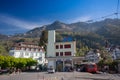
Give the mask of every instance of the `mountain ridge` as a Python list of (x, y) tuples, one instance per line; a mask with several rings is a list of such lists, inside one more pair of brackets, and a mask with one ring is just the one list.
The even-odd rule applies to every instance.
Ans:
[(64, 32), (75, 32), (87, 34), (85, 33), (91, 33), (91, 32), (98, 35), (108, 38), (115, 37), (115, 36), (119, 38), (120, 36), (119, 37), (120, 31), (120, 19), (106, 19), (104, 20), (90, 23), (84, 22), (79, 22), (67, 24), (63, 22), (59, 21), (58, 20), (54, 22), (51, 24), (44, 25), (40, 27), (37, 27), (33, 29), (26, 32), (27, 33), (12, 35), (15, 37), (22, 37), (33, 38), (40, 37), (42, 31), (45, 30), (54, 30)]
[(79, 48), (83, 46), (88, 46), (90, 48), (99, 48), (101, 45), (101, 47), (105, 46), (106, 40), (109, 44), (120, 45), (120, 19), (105, 19), (105, 20), (89, 23), (83, 22), (79, 22), (68, 24), (58, 21), (56, 21), (51, 24), (45, 25), (41, 27), (37, 27), (27, 32), (22, 34), (18, 34), (11, 36), (2, 35), (0, 36), (0, 40), (5, 40), (3, 41), (8, 40), (13, 42), (26, 41), (30, 41), (34, 42), (39, 43), (39, 40), (41, 36), (42, 31), (45, 30), (56, 30), (56, 41), (61, 41), (66, 37), (72, 37), (75, 41), (76, 39), (76, 44), (77, 48)]
[[(100, 29), (101, 30), (105, 31), (108, 30), (110, 28), (114, 28), (115, 29), (116, 28), (119, 32), (120, 28), (119, 26), (120, 24), (120, 19), (105, 19), (105, 20), (94, 22), (93, 23), (79, 22), (68, 24), (64, 23), (60, 21), (56, 21), (51, 24), (42, 26), (40, 27), (35, 28), (25, 33), (29, 35), (31, 33), (35, 33), (37, 36), (37, 34), (40, 35), (41, 33), (41, 31), (46, 30), (52, 30), (65, 31), (80, 32), (93, 32), (101, 35)], [(107, 29), (106, 27), (107, 25)]]

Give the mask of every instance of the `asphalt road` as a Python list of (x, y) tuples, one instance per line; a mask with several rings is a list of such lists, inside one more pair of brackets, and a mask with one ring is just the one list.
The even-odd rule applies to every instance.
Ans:
[(19, 74), (12, 74), (8, 75), (10, 74), (0, 75), (0, 80), (120, 80), (120, 74), (108, 74), (106, 73), (94, 74), (83, 72), (58, 72), (51, 74), (46, 73), (48, 72), (23, 72)]

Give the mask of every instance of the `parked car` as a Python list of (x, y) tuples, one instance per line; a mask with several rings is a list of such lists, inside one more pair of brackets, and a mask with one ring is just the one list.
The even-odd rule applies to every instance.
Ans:
[(2, 74), (2, 71), (0, 69), (0, 74)]
[(55, 70), (51, 65), (49, 69), (48, 67), (48, 71), (47, 69), (48, 73), (55, 73)]
[(1, 69), (0, 72), (0, 74), (8, 73), (10, 71), (7, 69)]

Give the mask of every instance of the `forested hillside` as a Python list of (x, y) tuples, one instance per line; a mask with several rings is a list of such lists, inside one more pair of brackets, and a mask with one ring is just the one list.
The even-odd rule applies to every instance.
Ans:
[[(94, 40), (100, 41), (100, 43), (99, 44), (101, 44), (101, 42), (103, 42), (103, 41), (100, 41), (100, 40), (106, 40), (109, 41), (112, 44), (120, 45), (120, 19), (105, 19), (106, 20), (98, 21), (98, 22), (86, 23), (86, 22), (77, 22), (77, 23), (72, 23), (72, 24), (65, 24), (66, 23), (60, 22), (60, 21), (56, 21), (51, 24), (36, 28), (27, 32), (26, 35), (21, 35), (25, 37), (40, 37), (41, 33), (42, 30), (55, 30), (61, 33), (61, 32), (63, 33), (63, 32), (66, 32), (66, 33), (72, 33), (72, 32), (77, 34), (73, 34), (77, 38), (77, 40), (84, 38), (88, 40), (92, 40), (93, 41)], [(97, 38), (94, 39), (94, 37), (98, 37), (99, 40), (97, 40)], [(88, 43), (88, 45), (92, 43)], [(79, 38), (78, 38), (79, 37)], [(90, 38), (90, 39), (89, 39)], [(83, 40), (82, 40), (83, 41)], [(87, 41), (88, 42), (88, 41)]]
[[(58, 21), (56, 21), (51, 24), (45, 25), (41, 27), (38, 27), (27, 32), (22, 34), (17, 34), (9, 37), (4, 35), (0, 35), (0, 41), (1, 39), (0, 46), (5, 48), (3, 49), (2, 47), (0, 50), (5, 50), (4, 49), (8, 52), (10, 48), (14, 43), (19, 42), (31, 41), (32, 42), (38, 43), (39, 46), (41, 39), (40, 41), (41, 34), (43, 30), (56, 30), (56, 35), (57, 41), (61, 41), (64, 39), (62, 38), (68, 37), (72, 37), (73, 40), (76, 40), (77, 44), (77, 49), (83, 48), (88, 49), (92, 49), (90, 48), (97, 49), (95, 48), (99, 49), (105, 46), (106, 40), (110, 45), (112, 44), (116, 45), (120, 45), (120, 19), (104, 19), (106, 20), (96, 22), (88, 23), (84, 22), (80, 22), (68, 24)], [(4, 51), (2, 51), (3, 54)]]

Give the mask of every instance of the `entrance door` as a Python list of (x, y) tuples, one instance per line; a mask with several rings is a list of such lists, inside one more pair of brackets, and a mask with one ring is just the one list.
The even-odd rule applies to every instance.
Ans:
[(64, 61), (65, 65), (64, 70), (65, 72), (69, 72), (73, 71), (72, 62), (72, 60), (68, 59), (66, 61), (65, 59), (65, 63)]
[(61, 72), (63, 71), (63, 61), (59, 60), (57, 61), (56, 62), (56, 71)]

